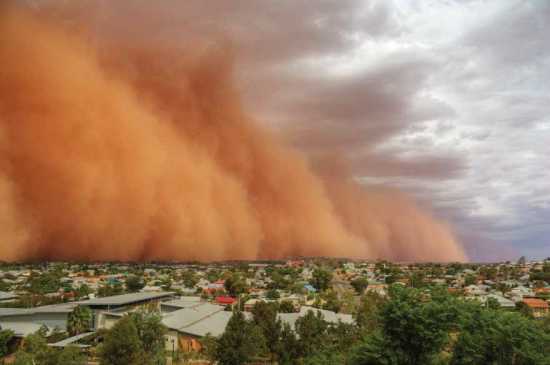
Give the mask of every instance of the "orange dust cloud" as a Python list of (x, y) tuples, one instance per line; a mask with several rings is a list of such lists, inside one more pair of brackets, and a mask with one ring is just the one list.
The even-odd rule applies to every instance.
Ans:
[(138, 49), (101, 48), (80, 32), (70, 30), (64, 25), (12, 8), (3, 8), (0, 17), (0, 188), (0, 260), (204, 260), (278, 258), (301, 255), (414, 260), (465, 260), (464, 253), (447, 228), (419, 209), (411, 200), (400, 193), (368, 190), (349, 180), (325, 179), (311, 167), (306, 157), (257, 125), (243, 109), (232, 81), (231, 51), (217, 47), (191, 47), (178, 51), (144, 46)]

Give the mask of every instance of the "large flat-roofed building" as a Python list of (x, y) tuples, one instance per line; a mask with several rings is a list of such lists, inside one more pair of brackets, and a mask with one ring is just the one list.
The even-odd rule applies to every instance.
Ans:
[(120, 318), (122, 314), (136, 310), (140, 308), (144, 308), (150, 310), (160, 310), (160, 305), (162, 301), (167, 301), (174, 298), (175, 293), (171, 292), (141, 292), (118, 295), (100, 298), (95, 298), (84, 301), (78, 302), (79, 305), (89, 307), (93, 313), (93, 321), (94, 329), (109, 328)]
[(75, 303), (63, 303), (61, 304), (50, 305), (31, 308), (0, 308), (0, 327), (6, 329), (12, 329), (16, 334), (16, 336), (23, 337), (36, 331), (42, 326), (46, 326), (50, 330), (56, 328), (64, 332), (67, 327), (68, 316), (73, 311), (77, 304)]

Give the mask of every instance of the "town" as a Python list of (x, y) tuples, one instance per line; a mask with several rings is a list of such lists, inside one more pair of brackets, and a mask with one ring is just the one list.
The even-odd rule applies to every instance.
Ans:
[[(422, 362), (437, 357), (443, 363), (466, 364), (468, 359), (477, 359), (472, 363), (483, 363), (492, 356), (524, 356), (525, 363), (548, 363), (550, 323), (549, 309), (550, 289), (550, 260), (528, 261), (522, 257), (516, 262), (488, 263), (394, 263), (386, 261), (354, 261), (342, 259), (300, 258), (286, 261), (197, 263), (70, 263), (58, 262), (23, 264), (3, 263), (0, 267), (0, 351), (5, 364), (183, 364), (187, 363), (252, 364), (370, 364), (369, 357), (394, 356), (386, 363), (406, 363), (394, 359), (407, 358)], [(480, 342), (477, 354), (471, 346), (477, 335), (485, 341), (493, 341), (500, 354), (488, 354), (489, 346)], [(489, 339), (493, 319), (498, 333)], [(377, 354), (376, 344), (385, 346), (381, 354)], [(498, 357), (498, 363), (509, 363)]]

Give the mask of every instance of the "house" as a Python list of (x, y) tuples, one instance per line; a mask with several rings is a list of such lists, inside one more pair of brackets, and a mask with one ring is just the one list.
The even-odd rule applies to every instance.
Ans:
[(534, 317), (537, 318), (542, 318), (548, 316), (549, 310), (549, 306), (548, 302), (542, 299), (536, 298), (524, 298), (522, 301), (525, 305), (531, 309)]
[(160, 309), (160, 305), (162, 301), (173, 299), (175, 293), (171, 292), (141, 292), (118, 295), (100, 298), (95, 298), (79, 302), (74, 302), (80, 305), (88, 307), (92, 310), (93, 316), (93, 323), (94, 329), (107, 328), (111, 328), (121, 316), (127, 312), (133, 311), (139, 308)]
[(500, 307), (504, 309), (515, 309), (515, 304), (513, 301), (506, 298), (499, 294), (488, 294), (488, 295), (481, 297), (480, 300), (484, 303), (485, 303), (491, 298), (497, 301)]
[[(230, 311), (226, 311), (224, 306), (203, 302), (193, 307), (188, 307), (164, 314), (162, 322), (169, 330), (165, 337), (165, 349), (169, 351), (174, 351), (179, 350), (185, 352), (200, 351), (201, 347), (200, 339), (207, 335), (217, 337), (222, 335), (233, 313)], [(306, 315), (310, 311), (320, 314), (324, 320), (330, 323), (336, 323), (340, 322), (352, 324), (354, 320), (351, 315), (335, 313), (335, 312), (304, 306), (298, 313), (280, 313), (277, 315), (280, 320), (294, 328), (296, 321), (300, 318)], [(246, 319), (251, 319), (252, 315), (248, 312), (243, 312)]]
[(244, 305), (244, 311), (247, 312), (251, 312), (256, 304), (260, 302), (264, 302), (266, 300), (261, 299), (257, 299), (253, 298), (246, 301)]
[(238, 300), (234, 298), (227, 296), (217, 296), (215, 300), (217, 304), (224, 306), (231, 306)]
[(76, 303), (63, 303), (61, 304), (50, 305), (31, 308), (0, 308), (0, 327), (4, 329), (12, 329), (15, 333), (16, 337), (24, 337), (35, 332), (43, 326), (51, 330), (56, 328), (62, 331), (66, 331), (69, 314), (76, 308)]
[(179, 310), (165, 314), (161, 322), (168, 328), (168, 332), (165, 337), (165, 346), (166, 350), (171, 351), (179, 350), (185, 352), (200, 351), (201, 347), (199, 339), (207, 335), (220, 336), (224, 332), (233, 312), (226, 311), (224, 306), (204, 302), (192, 308), (183, 308)]
[(185, 297), (180, 297), (179, 299), (175, 299), (167, 301), (161, 303), (161, 313), (168, 313), (176, 311), (181, 309), (188, 308), (194, 308), (201, 305), (206, 302), (200, 297), (192, 296)]
[(293, 330), (296, 322), (299, 318), (306, 316), (311, 310), (315, 314), (319, 313), (323, 319), (327, 322), (335, 324), (339, 322), (350, 324), (354, 323), (352, 315), (346, 314), (336, 313), (332, 311), (324, 310), (312, 307), (306, 306), (302, 306), (299, 312), (295, 313), (280, 313), (276, 316), (284, 323), (288, 323)]
[(365, 292), (367, 293), (370, 292), (374, 292), (382, 296), (386, 296), (387, 284), (386, 284), (375, 282), (373, 283), (369, 283), (367, 287)]
[(511, 289), (508, 295), (514, 302), (520, 302), (525, 297), (530, 297), (534, 296), (534, 292), (529, 288), (521, 285)]
[(15, 300), (19, 297), (16, 293), (12, 292), (10, 292), (0, 291), (0, 303), (4, 303), (11, 302)]

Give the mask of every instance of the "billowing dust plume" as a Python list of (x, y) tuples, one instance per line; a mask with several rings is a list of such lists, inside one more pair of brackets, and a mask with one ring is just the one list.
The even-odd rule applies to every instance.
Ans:
[(87, 260), (200, 260), (278, 258), (297, 255), (420, 260), (464, 260), (465, 256), (447, 228), (417, 208), (413, 202), (397, 192), (365, 190), (348, 178), (323, 178), (311, 168), (306, 158), (259, 127), (247, 116), (232, 85), (230, 57), (224, 49), (178, 52), (158, 48), (99, 50), (89, 45), (86, 38), (54, 22), (39, 19), (25, 12), (5, 8), (0, 18), (0, 260), (64, 259)]

